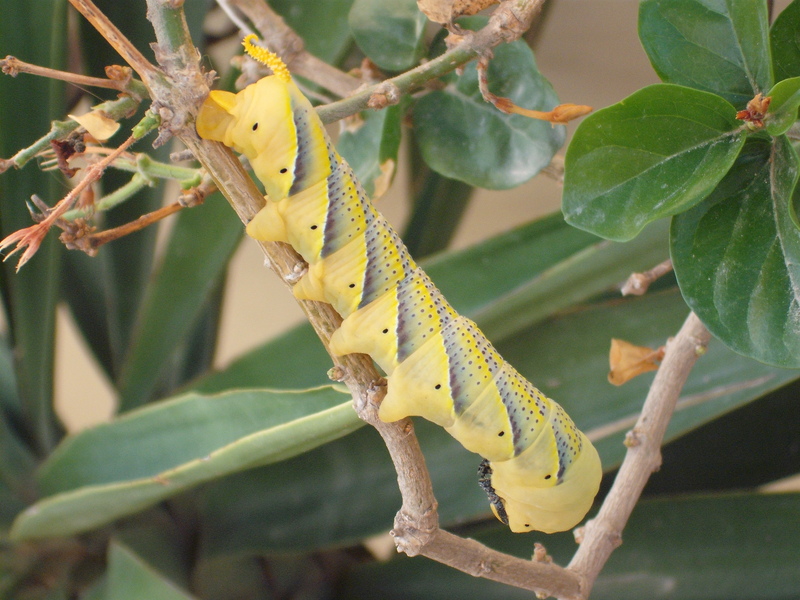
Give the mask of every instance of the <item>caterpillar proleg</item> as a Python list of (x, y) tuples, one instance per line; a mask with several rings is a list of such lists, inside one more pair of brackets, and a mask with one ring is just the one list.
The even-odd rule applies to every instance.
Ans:
[(457, 314), (411, 257), (397, 234), (370, 202), (351, 168), (336, 151), (316, 113), (277, 57), (251, 45), (249, 35), (244, 44), (250, 54), (270, 66), (275, 74), (262, 79), (236, 94), (215, 90), (204, 103), (196, 121), (197, 129), (202, 138), (217, 140), (246, 156), (267, 191), (267, 204), (247, 226), (247, 234), (258, 240), (287, 242), (309, 263), (308, 271), (293, 288), (296, 297), (331, 303), (344, 320), (331, 339), (330, 348), (337, 356), (356, 352), (369, 354), (387, 375), (388, 391), (378, 413), (385, 422), (418, 415), (446, 428), (465, 448), (484, 457), (480, 479), (496, 515), (516, 532), (535, 530), (551, 532), (572, 528), (585, 516), (598, 489), (602, 470), (596, 450), (558, 404), (544, 395), (502, 358), (473, 322)]

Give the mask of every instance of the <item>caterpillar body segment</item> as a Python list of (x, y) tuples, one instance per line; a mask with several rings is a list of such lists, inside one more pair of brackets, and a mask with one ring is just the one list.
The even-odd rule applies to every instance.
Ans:
[(489, 460), (481, 470), (481, 484), (487, 492), (495, 514), (515, 531), (560, 531), (575, 526), (587, 512), (599, 487), (601, 469), (597, 452), (557, 403), (547, 398), (503, 359), (473, 322), (457, 314), (410, 255), (396, 233), (370, 202), (350, 167), (334, 149), (312, 106), (288, 76), (284, 77), (279, 74), (263, 78), (236, 94), (214, 91), (198, 114), (197, 129), (202, 137), (217, 140), (246, 155), (267, 192), (267, 206), (248, 224), (247, 233), (256, 239), (289, 242), (309, 264), (309, 270), (294, 287), (296, 297), (330, 302), (343, 318), (342, 326), (331, 337), (330, 348), (337, 356), (357, 352), (369, 354), (388, 376), (388, 390), (378, 413), (385, 422), (418, 415), (446, 428), (463, 446)]

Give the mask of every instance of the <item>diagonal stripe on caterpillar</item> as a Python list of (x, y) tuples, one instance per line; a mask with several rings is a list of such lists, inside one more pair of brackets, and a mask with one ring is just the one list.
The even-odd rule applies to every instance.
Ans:
[(330, 348), (337, 356), (356, 352), (369, 354), (388, 376), (388, 391), (378, 414), (386, 422), (419, 415), (443, 427), (466, 448), (484, 457), (479, 476), (495, 514), (515, 532), (535, 530), (550, 532), (571, 528), (585, 516), (599, 487), (601, 468), (596, 450), (558, 404), (541, 393), (501, 357), (472, 321), (457, 314), (411, 257), (396, 233), (370, 202), (351, 168), (334, 149), (318, 116), (275, 55), (251, 45), (249, 36), (244, 43), (249, 53), (270, 66), (275, 72), (235, 94), (214, 90), (201, 108), (196, 125), (201, 137), (218, 141), (245, 155), (267, 191), (267, 204), (247, 226), (247, 233), (256, 240), (288, 242), (309, 264), (308, 271), (293, 288), (296, 298), (329, 302), (345, 320), (331, 339)]

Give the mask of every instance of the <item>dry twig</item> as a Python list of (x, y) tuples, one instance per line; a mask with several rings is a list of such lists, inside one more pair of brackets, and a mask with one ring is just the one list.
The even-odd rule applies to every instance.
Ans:
[(710, 334), (694, 313), (690, 313), (676, 337), (667, 343), (665, 355), (651, 387), (637, 423), (626, 439), (627, 452), (614, 483), (597, 516), (586, 524), (581, 544), (568, 569), (582, 578), (582, 598), (587, 597), (599, 573), (611, 554), (622, 542), (622, 531), (650, 475), (660, 467), (661, 461), (660, 447), (668, 424), (683, 386), (698, 357), (704, 353), (710, 338)]
[(672, 261), (669, 259), (642, 273), (632, 273), (621, 289), (622, 296), (631, 295), (644, 295), (647, 291), (652, 283), (672, 270)]

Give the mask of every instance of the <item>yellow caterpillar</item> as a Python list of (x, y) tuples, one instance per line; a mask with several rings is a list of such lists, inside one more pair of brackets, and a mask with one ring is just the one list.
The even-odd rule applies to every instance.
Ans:
[(270, 66), (273, 73), (236, 94), (215, 90), (204, 103), (196, 121), (197, 129), (202, 138), (217, 140), (246, 156), (267, 191), (267, 204), (247, 226), (247, 234), (258, 240), (288, 242), (307, 262), (310, 268), (293, 289), (296, 298), (329, 302), (345, 320), (331, 338), (331, 350), (337, 355), (368, 353), (387, 374), (388, 392), (380, 407), (380, 418), (388, 422), (419, 415), (443, 427), (469, 450), (484, 456), (479, 479), (489, 496), (495, 514), (514, 531), (561, 531), (575, 526), (589, 510), (601, 479), (601, 465), (595, 448), (556, 402), (549, 399), (504, 361), (473, 322), (457, 314), (409, 254), (402, 241), (369, 200), (350, 167), (336, 151), (313, 107), (292, 81), (287, 69), (275, 55), (252, 45), (250, 36), (243, 41), (248, 53)]

